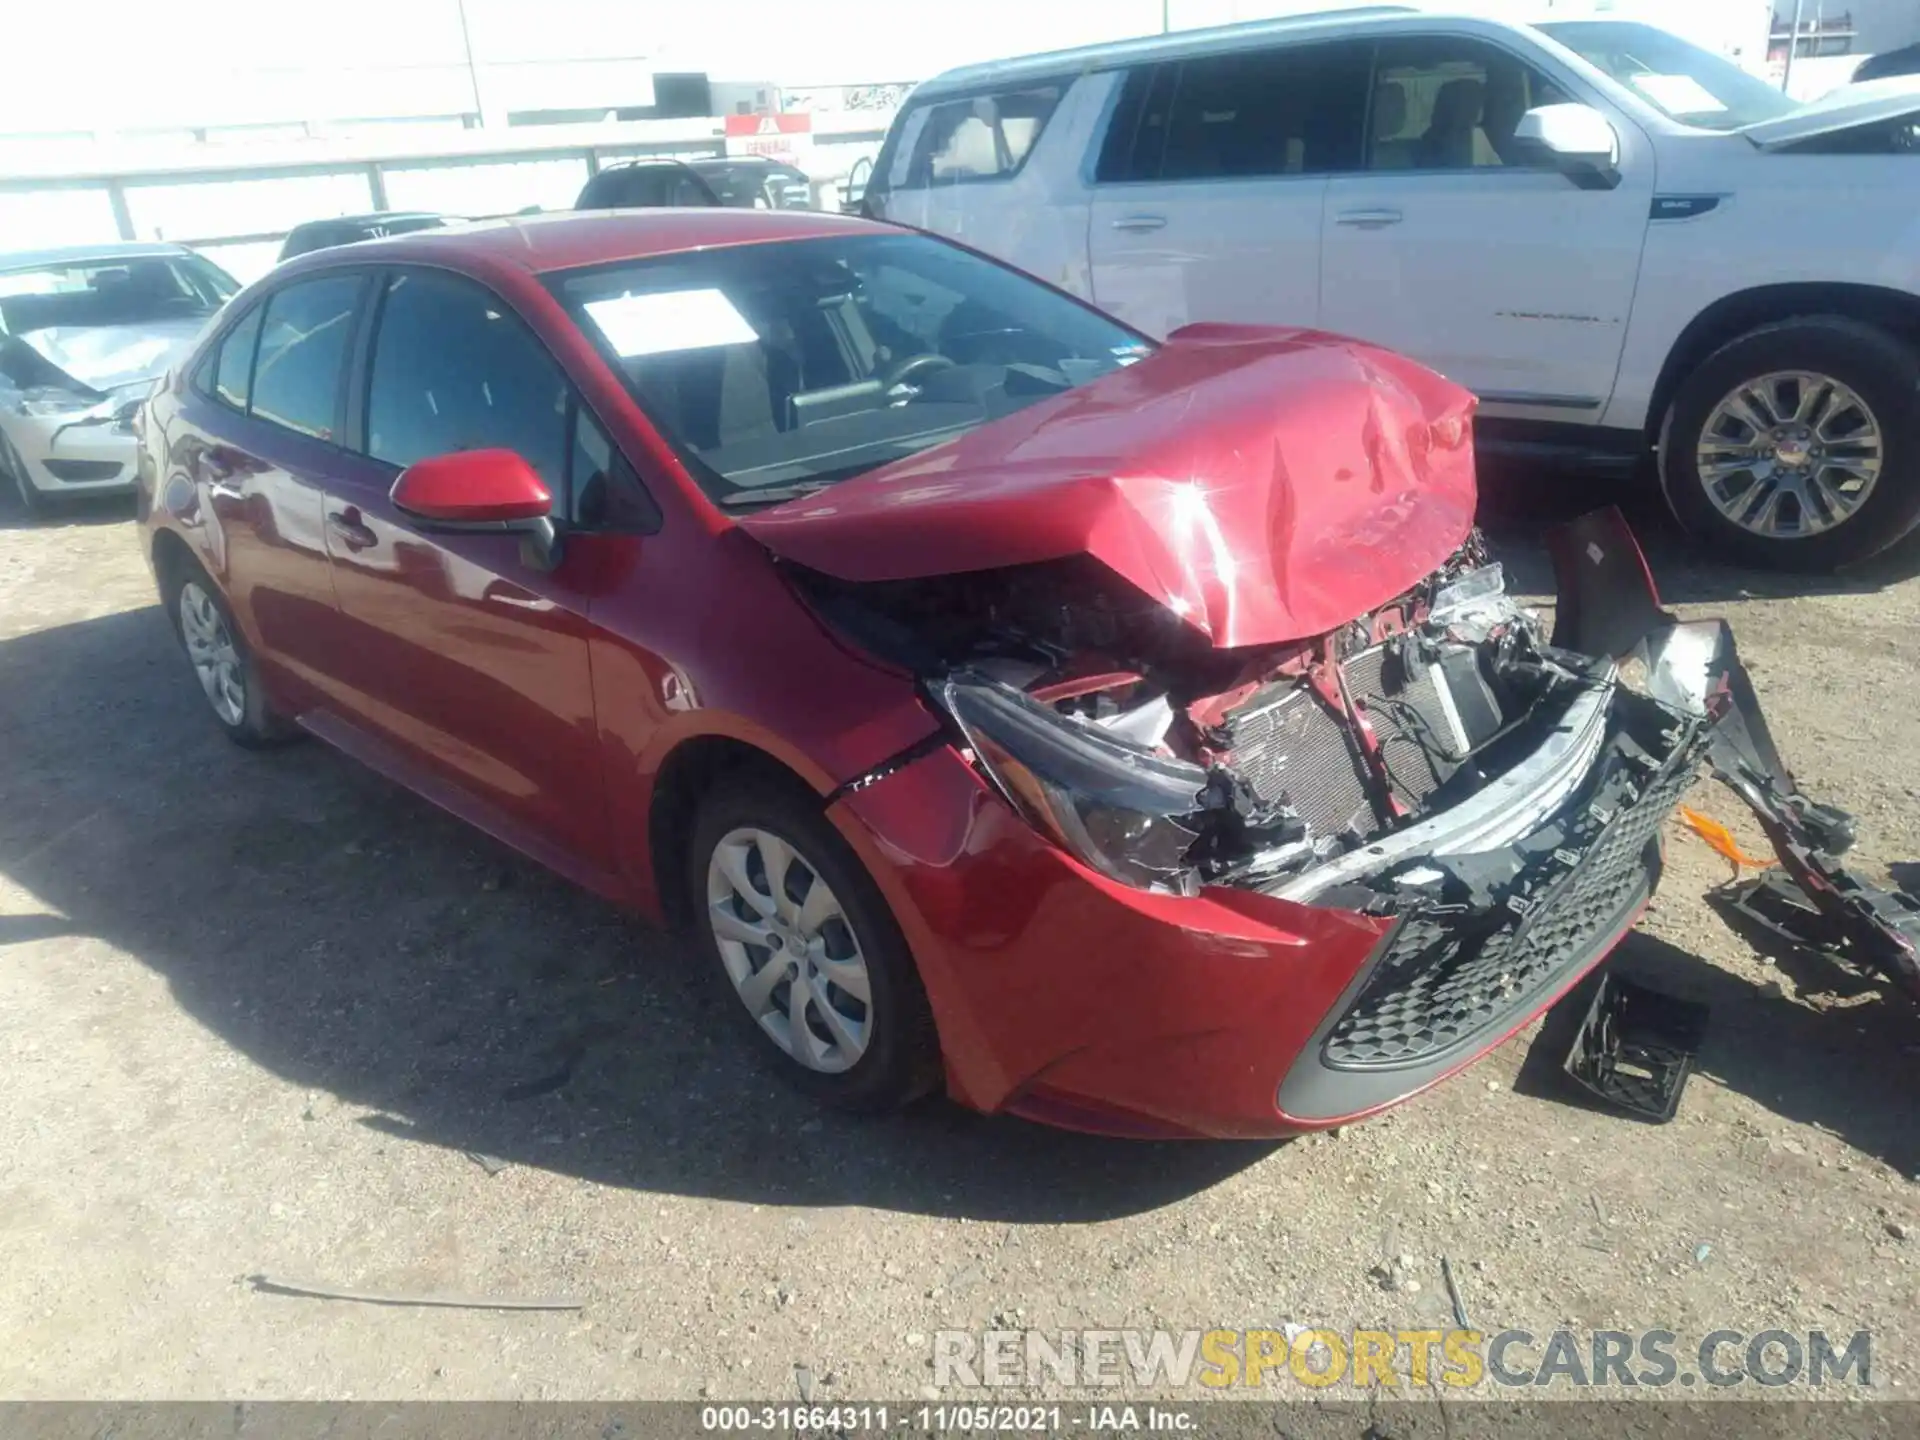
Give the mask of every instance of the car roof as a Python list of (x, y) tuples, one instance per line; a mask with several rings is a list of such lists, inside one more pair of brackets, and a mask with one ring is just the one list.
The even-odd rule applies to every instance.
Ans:
[(346, 226), (387, 223), (418, 219), (445, 219), (438, 212), (410, 211), (384, 211), (320, 218), (302, 222), (292, 228), (295, 232), (329, 226)]
[(423, 230), (298, 257), (280, 269), (288, 271), (367, 261), (437, 263), (461, 269), (462, 262), (489, 262), (541, 273), (725, 246), (798, 240), (854, 233), (893, 233), (897, 228), (829, 212), (736, 209), (711, 206), (555, 213), (482, 222), (464, 228)]
[(1405, 27), (1409, 22), (1460, 21), (1507, 29), (1516, 28), (1484, 13), (1437, 9), (1415, 4), (1383, 4), (1358, 6), (1155, 35), (961, 66), (934, 76), (914, 89), (914, 99), (1000, 86), (1012, 82), (1046, 79), (1132, 64), (1179, 59), (1237, 50), (1264, 43), (1336, 37)]
[(57, 266), (146, 257), (167, 257), (191, 254), (187, 247), (165, 242), (114, 242), (92, 245), (76, 245), (0, 253), (0, 273)]

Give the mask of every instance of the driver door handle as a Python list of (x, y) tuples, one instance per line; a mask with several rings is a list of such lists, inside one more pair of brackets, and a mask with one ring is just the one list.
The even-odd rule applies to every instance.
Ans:
[(1342, 226), (1364, 229), (1379, 229), (1401, 223), (1403, 216), (1400, 210), (1388, 208), (1358, 209), (1340, 212), (1336, 217), (1336, 223)]
[(1110, 223), (1114, 230), (1132, 233), (1145, 233), (1162, 229), (1168, 224), (1166, 216), (1151, 214), (1137, 214), (1116, 218)]
[(345, 510), (329, 512), (327, 516), (328, 529), (350, 552), (370, 548), (378, 543), (378, 536), (364, 521), (357, 507), (348, 506)]

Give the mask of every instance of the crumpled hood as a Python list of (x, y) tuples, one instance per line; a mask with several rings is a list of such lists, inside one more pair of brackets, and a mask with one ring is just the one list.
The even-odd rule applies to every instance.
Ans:
[(1402, 356), (1317, 331), (1195, 324), (1138, 363), (907, 459), (742, 519), (741, 525), (778, 556), (849, 582), (900, 580), (1089, 555), (1188, 622), (1218, 648), (1269, 643), (1321, 635), (1401, 593), (1437, 568), (1469, 534), (1475, 502), (1470, 393)]
[(185, 355), (207, 323), (205, 316), (128, 326), (56, 327), (30, 331), (16, 338), (83, 385), (104, 392), (157, 379), (177, 359)]
[(1898, 119), (1909, 114), (1920, 114), (1920, 76), (1895, 76), (1848, 85), (1785, 115), (1743, 127), (1737, 132), (1765, 151), (1859, 126)]

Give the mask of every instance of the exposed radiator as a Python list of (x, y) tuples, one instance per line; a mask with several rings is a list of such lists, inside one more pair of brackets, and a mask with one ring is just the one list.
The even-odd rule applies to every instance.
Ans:
[[(1289, 681), (1264, 687), (1225, 719), (1236, 768), (1263, 799), (1287, 798), (1318, 835), (1370, 834), (1378, 828), (1363, 759), (1342, 718), (1303, 682)], [(1499, 712), (1466, 647), (1449, 648), (1447, 665), (1429, 664), (1410, 677), (1391, 647), (1382, 644), (1352, 657), (1342, 668), (1348, 691), (1369, 718), (1402, 802), (1418, 806), (1454, 769), (1436, 750), (1456, 755), (1499, 725)]]

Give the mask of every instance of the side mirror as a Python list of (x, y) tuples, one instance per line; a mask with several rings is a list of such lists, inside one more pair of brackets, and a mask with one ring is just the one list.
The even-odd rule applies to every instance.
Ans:
[(522, 538), (522, 558), (532, 569), (551, 570), (559, 561), (559, 532), (551, 514), (553, 496), (542, 479), (519, 454), (505, 449), (459, 451), (419, 461), (403, 470), (391, 489), (391, 498), (396, 507), (425, 533), (519, 534)]
[(1620, 183), (1620, 141), (1612, 122), (1598, 110), (1585, 104), (1567, 103), (1536, 107), (1523, 115), (1515, 130), (1515, 140), (1544, 155), (1548, 163), (1582, 187), (1612, 189)]

